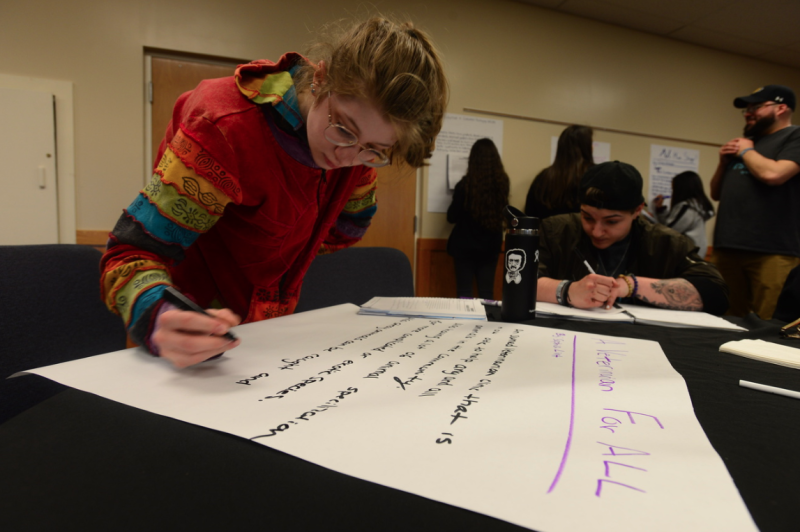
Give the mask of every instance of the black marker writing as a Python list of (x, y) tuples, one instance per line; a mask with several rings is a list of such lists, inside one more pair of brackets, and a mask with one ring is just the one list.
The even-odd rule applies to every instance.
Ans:
[[(338, 402), (342, 400), (347, 396), (358, 392), (358, 389), (353, 387), (349, 387), (344, 391), (340, 391), (337, 396), (319, 407), (306, 412), (295, 418), (296, 420), (309, 421), (309, 418), (326, 411), (331, 408), (336, 406)], [(260, 438), (271, 437), (276, 435), (289, 429), (293, 426), (297, 425), (297, 421), (288, 421), (288, 422), (280, 424), (274, 428), (269, 429), (269, 433), (251, 437), (250, 440), (255, 440)]]
[(237, 381), (235, 382), (238, 384), (248, 385), (248, 386), (254, 381), (260, 378), (270, 377), (268, 373), (262, 373), (248, 378)]

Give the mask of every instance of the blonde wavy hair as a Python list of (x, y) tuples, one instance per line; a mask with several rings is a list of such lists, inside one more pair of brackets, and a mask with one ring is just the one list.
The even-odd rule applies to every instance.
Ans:
[(306, 91), (313, 77), (316, 62), (324, 61), (326, 66), (326, 78), (321, 90), (369, 100), (375, 103), (393, 125), (399, 139), (391, 151), (392, 160), (401, 159), (414, 168), (421, 167), (434, 150), (436, 137), (440, 131), (448, 99), (449, 90), (441, 59), (427, 34), (417, 29), (409, 22), (399, 24), (382, 17), (373, 17), (353, 27), (340, 36), (334, 44), (324, 43), (315, 45), (305, 54), (312, 63), (301, 68), (295, 76), (295, 84), (300, 91)]

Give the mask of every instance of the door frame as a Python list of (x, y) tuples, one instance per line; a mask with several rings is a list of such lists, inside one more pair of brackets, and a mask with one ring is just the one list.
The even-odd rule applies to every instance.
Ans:
[(58, 243), (76, 243), (77, 232), (76, 225), (75, 159), (73, 85), (72, 81), (55, 80), (5, 74), (0, 74), (0, 84), (3, 88), (22, 89), (44, 92), (55, 96), (56, 140), (56, 168), (58, 212)]
[(150, 47), (144, 47), (143, 53), (144, 83), (144, 123), (145, 127), (144, 164), (143, 186), (147, 186), (152, 178), (155, 153), (152, 153), (152, 110), (153, 106), (152, 93), (152, 58), (157, 57), (182, 61), (190, 61), (217, 65), (230, 66), (234, 63), (241, 64), (246, 63), (252, 60), (182, 52)]

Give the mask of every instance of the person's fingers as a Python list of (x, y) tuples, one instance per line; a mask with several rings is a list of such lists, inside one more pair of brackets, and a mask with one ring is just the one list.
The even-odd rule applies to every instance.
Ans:
[(612, 287), (614, 284), (614, 278), (597, 274), (593, 274), (587, 277), (591, 277), (591, 282), (598, 286)]
[(208, 309), (207, 312), (212, 315), (216, 318), (224, 320), (227, 323), (232, 327), (241, 324), (241, 317), (229, 309)]
[(160, 315), (158, 319), (159, 328), (165, 328), (170, 330), (181, 331), (192, 334), (202, 335), (225, 334), (217, 332), (222, 328), (223, 330), (227, 325), (227, 323), (211, 316), (207, 316), (198, 312), (175, 310), (169, 310)]
[(168, 350), (162, 350), (161, 357), (170, 361), (176, 368), (181, 369), (198, 364), (236, 347), (240, 344), (240, 339), (235, 341), (228, 341), (223, 347), (212, 349), (209, 351), (204, 351), (192, 353), (188, 353)]
[(201, 362), (233, 348), (241, 344), (239, 340), (232, 341), (222, 336), (233, 326), (240, 322), (240, 318), (228, 309), (209, 311), (213, 316), (207, 316), (197, 312), (174, 310), (166, 311), (158, 317), (158, 325), (151, 338), (152, 343), (158, 348), (160, 356), (169, 360), (178, 368), (184, 368)]

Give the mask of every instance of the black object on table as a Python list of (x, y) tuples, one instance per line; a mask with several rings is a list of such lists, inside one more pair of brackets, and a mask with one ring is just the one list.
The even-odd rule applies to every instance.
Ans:
[[(229, 530), (255, 526), (260, 530), (501, 531), (526, 530), (506, 522), (342, 474), (240, 438), (143, 411), (70, 388), (0, 426), (0, 518), (4, 530)], [(753, 316), (736, 322), (751, 330), (745, 333), (703, 329), (677, 329), (643, 325), (595, 323), (543, 318), (531, 323), (538, 326), (659, 341), (673, 367), (685, 378), (697, 417), (715, 449), (720, 454), (761, 532), (800, 530), (800, 400), (738, 387), (739, 379), (800, 391), (800, 374), (795, 370), (718, 352), (719, 345), (730, 340), (758, 338), (800, 348), (800, 341), (779, 338), (779, 322), (764, 322)]]

